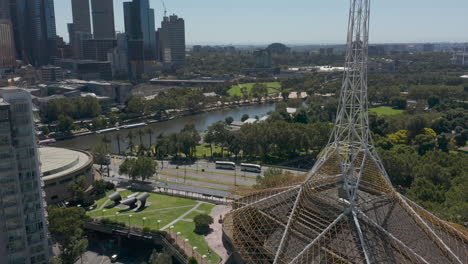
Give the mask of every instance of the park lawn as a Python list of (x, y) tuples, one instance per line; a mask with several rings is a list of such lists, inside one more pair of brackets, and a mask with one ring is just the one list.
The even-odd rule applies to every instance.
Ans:
[[(221, 259), (212, 249), (210, 254), (208, 254), (209, 247), (203, 235), (196, 234), (194, 231), (195, 229), (195, 222), (190, 222), (179, 220), (174, 226), (173, 232), (181, 232), (180, 236), (189, 240), (188, 243), (193, 247), (197, 247), (196, 251), (201, 255), (206, 255), (208, 260), (212, 263), (218, 263)], [(192, 212), (184, 218), (186, 219), (192, 219), (200, 213)], [(199, 208), (203, 206), (204, 209), (208, 209), (209, 204), (203, 204), (199, 206)], [(208, 214), (212, 211), (210, 211), (206, 213)], [(214, 207), (214, 205), (211, 206)]]
[[(145, 213), (146, 210), (142, 212), (131, 212), (132, 217), (129, 217), (130, 213), (127, 213), (123, 215), (113, 216), (109, 217), (109, 219), (123, 223), (128, 226), (129, 222), (132, 227), (138, 226), (140, 228), (148, 227), (154, 230), (157, 230), (164, 227), (192, 208), (190, 207), (183, 208), (167, 209), (162, 209), (159, 211), (149, 212)], [(159, 226), (157, 220), (161, 221)], [(145, 221), (142, 217), (146, 217)]]
[[(279, 92), (281, 88), (281, 86), (280, 82), (267, 82), (262, 84), (266, 84), (268, 88), (268, 93), (270, 94)], [(228, 94), (232, 97), (233, 96), (237, 96), (242, 97), (241, 87), (240, 86), (236, 84), (237, 85), (232, 85), (232, 87), (228, 90)], [(239, 85), (246, 88), (249, 94), (251, 93), (251, 90), (253, 86), (255, 83), (244, 83)]]
[(186, 216), (185, 215), (184, 219), (192, 219), (198, 215), (203, 214), (210, 214), (210, 213), (215, 206), (214, 204), (202, 203), (197, 209), (197, 210), (190, 213)]
[(110, 190), (105, 193), (105, 197), (102, 198), (96, 201), (95, 202), (93, 206), (96, 209), (102, 206), (104, 203), (108, 201), (108, 198), (107, 197), (114, 192), (115, 192), (114, 190)]
[[(186, 206), (192, 206), (196, 205), (197, 201), (185, 198), (153, 193), (149, 193), (150, 195), (147, 201), (150, 205), (141, 212), (134, 213), (137, 214), (145, 213), (145, 211), (168, 208)], [(129, 211), (117, 208), (116, 207), (112, 208), (113, 202), (109, 202), (103, 209), (105, 212), (101, 210), (92, 211), (87, 214), (90, 216), (95, 216), (99, 217), (104, 216), (113, 216), (117, 212), (122, 213), (132, 213)], [(120, 191), (120, 193), (123, 199), (129, 195), (136, 192), (136, 191), (131, 190)], [(96, 204), (101, 204), (107, 201), (108, 197), (107, 196), (98, 200)], [(189, 209), (191, 208), (187, 207)]]
[(385, 116), (396, 115), (400, 114), (404, 112), (404, 110), (396, 109), (394, 109), (390, 107), (384, 106), (379, 107), (371, 108), (370, 111), (375, 113), (379, 116)]
[[(211, 156), (211, 152), (209, 144), (201, 144), (196, 147), (196, 156), (200, 158), (209, 157)], [(216, 153), (221, 153), (221, 147), (214, 145), (213, 146), (213, 154)]]

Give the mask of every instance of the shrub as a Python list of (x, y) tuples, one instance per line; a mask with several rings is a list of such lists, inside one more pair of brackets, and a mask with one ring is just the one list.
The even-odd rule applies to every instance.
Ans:
[(190, 257), (188, 260), (188, 264), (198, 264), (197, 260), (193, 257)]
[(145, 233), (150, 233), (151, 232), (151, 228), (149, 227), (145, 227), (141, 230)]
[(196, 226), (194, 232), (198, 234), (202, 234), (205, 235), (209, 233), (210, 229), (210, 227), (209, 227), (213, 222), (213, 218), (210, 216), (206, 214), (200, 214), (195, 217), (194, 220)]

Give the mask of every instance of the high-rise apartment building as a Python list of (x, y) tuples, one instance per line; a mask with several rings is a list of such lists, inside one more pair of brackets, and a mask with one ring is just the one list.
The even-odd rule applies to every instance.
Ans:
[(125, 30), (130, 42), (141, 42), (141, 45), (135, 45), (135, 47), (143, 46), (143, 50), (137, 50), (130, 45), (130, 59), (142, 56), (144, 60), (155, 60), (156, 56), (156, 41), (155, 26), (154, 9), (151, 9), (149, 5), (149, 0), (134, 0), (131, 2), (124, 2), (124, 10)]
[(185, 27), (184, 20), (180, 18), (175, 15), (168, 17), (164, 17), (162, 22), (161, 27), (158, 31), (159, 45), (161, 59), (164, 64), (169, 64), (173, 67), (179, 68), (185, 65), (185, 51), (186, 47), (185, 40)]
[(95, 39), (115, 39), (114, 11), (113, 6), (113, 0), (91, 0), (92, 13), (93, 25), (93, 34)]
[(16, 58), (14, 42), (13, 30), (11, 22), (9, 19), (0, 19), (0, 74), (3, 69), (13, 69), (16, 63)]
[(10, 0), (10, 17), (13, 27), (14, 36), (17, 58), (22, 60), (35, 66), (39, 66), (51, 63), (56, 55), (56, 32), (55, 21), (54, 0)]
[(22, 263), (26, 264), (49, 263), (51, 252), (48, 236), (44, 197), (44, 193), (42, 189), (43, 184), (40, 176), (38, 152), (36, 146), (35, 132), (33, 120), (31, 96), (28, 92), (14, 88), (0, 89), (0, 199), (2, 204), (0, 212), (0, 264)]

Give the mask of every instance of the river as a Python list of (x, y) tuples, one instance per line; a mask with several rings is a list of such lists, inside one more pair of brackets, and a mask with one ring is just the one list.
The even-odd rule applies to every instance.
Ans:
[[(218, 121), (225, 120), (225, 118), (230, 116), (239, 122), (243, 114), (247, 114), (251, 117), (262, 117), (275, 108), (275, 104), (262, 104), (258, 105), (246, 106), (235, 108), (222, 109), (189, 116), (185, 116), (168, 121), (151, 124), (149, 126), (153, 128), (154, 132), (152, 137), (153, 145), (156, 137), (160, 134), (166, 135), (179, 132), (186, 124), (194, 124), (197, 130), (202, 133), (212, 124)], [(57, 142), (54, 146), (61, 147), (88, 150), (94, 145), (99, 144), (102, 140), (103, 135), (92, 134), (92, 135), (83, 136)], [(128, 140), (126, 137), (129, 131), (133, 130), (135, 144), (139, 144), (139, 137), (137, 133), (140, 128), (133, 129), (125, 129), (115, 132), (104, 134), (113, 141), (111, 142), (112, 152), (117, 153), (118, 149), (117, 143), (115, 139), (115, 134), (118, 133), (121, 135), (121, 150), (123, 151), (127, 149), (127, 144)], [(149, 135), (145, 133), (145, 134), (142, 138), (145, 145), (149, 145)]]

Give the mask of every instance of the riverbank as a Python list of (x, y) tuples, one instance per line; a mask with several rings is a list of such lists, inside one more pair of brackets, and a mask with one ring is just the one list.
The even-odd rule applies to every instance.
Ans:
[(252, 106), (269, 105), (273, 104), (282, 100), (281, 96), (273, 97), (267, 97), (260, 100), (242, 100), (234, 102), (219, 102), (215, 105), (210, 105), (200, 110), (195, 112), (184, 109), (185, 110), (172, 110), (172, 114), (162, 119), (156, 119), (154, 118), (156, 114), (153, 114), (136, 118), (124, 120), (121, 126), (112, 127), (96, 130), (83, 132), (67, 136), (50, 137), (58, 141), (70, 140), (72, 139), (85, 136), (106, 134), (126, 129), (132, 129), (146, 126), (152, 124), (161, 123), (189, 116), (193, 116), (222, 110), (240, 108)]
[[(174, 133), (179, 133), (184, 126), (190, 124), (194, 125), (197, 130), (202, 134), (212, 124), (219, 121), (224, 121), (227, 117), (231, 117), (235, 120), (240, 120), (245, 113), (252, 117), (261, 117), (266, 115), (275, 109), (274, 101), (261, 102), (263, 103), (253, 102), (248, 104), (234, 105), (224, 105), (219, 107), (204, 109), (195, 113), (181, 112), (175, 113), (169, 118), (162, 120), (157, 120), (153, 117), (142, 120), (133, 120), (126, 125), (145, 122), (148, 126), (142, 130), (146, 133), (139, 135), (138, 133), (142, 128), (130, 129), (123, 129), (119, 131), (108, 132), (100, 135), (93, 132), (86, 133), (77, 137), (63, 138), (55, 143), (53, 143), (54, 146), (68, 148), (76, 148), (84, 150), (89, 150), (95, 145), (101, 143), (103, 139), (102, 135), (106, 135), (106, 139), (110, 141), (111, 152), (118, 153), (119, 145), (121, 150), (127, 150), (129, 141), (128, 134), (131, 130), (134, 135), (134, 144), (153, 145), (159, 135), (168, 135)], [(119, 134), (120, 142), (116, 141)], [(151, 133), (146, 132), (151, 130)]]

